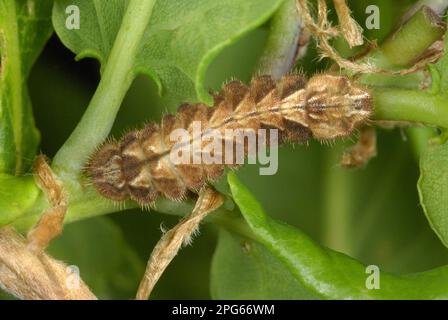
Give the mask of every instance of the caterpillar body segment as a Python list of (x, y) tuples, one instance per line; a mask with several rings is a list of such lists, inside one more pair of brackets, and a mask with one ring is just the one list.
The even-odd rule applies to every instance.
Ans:
[[(173, 163), (169, 155), (183, 150), (177, 141), (172, 139), (172, 133), (179, 129), (187, 131), (192, 138), (186, 143), (192, 145), (199, 143), (202, 150), (206, 150), (208, 142), (194, 136), (195, 126), (200, 125), (201, 135), (211, 130), (220, 133), (221, 140), (213, 143), (229, 144), (236, 148), (241, 144), (247, 156), (248, 148), (241, 139), (226, 137), (226, 130), (249, 130), (257, 133), (264, 128), (278, 129), (278, 137), (279, 143), (289, 142), (302, 143), (310, 139), (329, 140), (350, 135), (357, 126), (365, 122), (372, 113), (372, 97), (364, 87), (354, 84), (347, 77), (324, 74), (316, 75), (308, 80), (298, 74), (286, 76), (276, 82), (269, 76), (261, 76), (253, 79), (248, 86), (239, 81), (233, 81), (224, 85), (221, 91), (214, 94), (214, 103), (212, 107), (201, 104), (182, 104), (175, 115), (165, 115), (160, 124), (150, 123), (140, 130), (131, 131), (117, 142), (107, 142), (94, 154), (89, 162), (87, 172), (96, 188), (106, 198), (120, 201), (130, 198), (142, 205), (152, 204), (160, 195), (175, 201), (181, 200), (188, 190), (199, 191), (209, 180), (215, 180), (223, 174), (226, 164), (236, 168), (240, 163), (217, 162), (207, 163), (193, 161), (195, 156), (203, 156), (192, 153), (187, 163)], [(216, 159), (226, 159), (225, 147), (221, 154), (208, 155)]]

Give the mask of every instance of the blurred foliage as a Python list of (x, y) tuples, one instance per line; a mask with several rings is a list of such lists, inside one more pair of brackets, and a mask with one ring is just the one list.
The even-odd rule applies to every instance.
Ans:
[(1, 0), (0, 5), (0, 120), (0, 173), (21, 174), (28, 171), (36, 152), (39, 141), (39, 134), (34, 124), (31, 104), (26, 85), (28, 76), (35, 61), (52, 32), (50, 12), (52, 7), (52, 1), (40, 1), (34, 5), (24, 0), (11, 1)]
[[(339, 142), (333, 147), (322, 146), (314, 142), (307, 146), (282, 146), (279, 151), (279, 172), (273, 176), (259, 176), (257, 166), (247, 165), (236, 173), (273, 219), (284, 221), (301, 230), (317, 242), (355, 258), (364, 263), (380, 265), (381, 270), (398, 273), (421, 271), (448, 263), (448, 253), (429, 226), (420, 206), (416, 186), (419, 173), (418, 162), (415, 158), (413, 140), (407, 140), (406, 133), (397, 129), (380, 131), (378, 141), (378, 157), (372, 160), (364, 170), (347, 171), (339, 167), (338, 162), (341, 152), (354, 141)], [(105, 298), (131, 298), (138, 284), (139, 276), (153, 246), (160, 237), (160, 224), (167, 228), (175, 224), (179, 218), (159, 214), (153, 211), (128, 210), (101, 218), (91, 219), (67, 226), (63, 236), (52, 245), (52, 253), (65, 261), (79, 266), (82, 276), (98, 295)], [(214, 225), (206, 224), (192, 246), (183, 249), (170, 266), (155, 289), (154, 299), (197, 299), (210, 298), (210, 281), (214, 297), (275, 298), (275, 293), (290, 298), (296, 298), (300, 292), (295, 283), (288, 283), (296, 292), (292, 294), (282, 286), (265, 288), (253, 287), (253, 296), (245, 295), (242, 283), (255, 283), (272, 272), (272, 277), (288, 279), (269, 252), (257, 243), (248, 243), (253, 250), (248, 255), (239, 236), (219, 230), (219, 243), (213, 264), (226, 264), (223, 270), (215, 269), (211, 282), (210, 278), (211, 260), (217, 244), (217, 229)], [(48, 156), (53, 156), (75, 127), (95, 90), (99, 80), (99, 64), (91, 60), (74, 61), (74, 57), (54, 35), (30, 73), (29, 87), (35, 118), (42, 137), (41, 151)], [(205, 88), (217, 90), (224, 81), (233, 78), (248, 81), (253, 73), (256, 60), (263, 48), (269, 28), (267, 24), (252, 31), (224, 50), (213, 60), (205, 75)], [(144, 75), (135, 80), (122, 105), (113, 129), (113, 134), (118, 137), (127, 129), (142, 126), (142, 121), (158, 121), (163, 113), (175, 108), (169, 96), (159, 96), (157, 85)], [(365, 30), (368, 40), (382, 40), (398, 25), (398, 19), (413, 1), (367, 0), (351, 0), (350, 5), (361, 25), (366, 18), (365, 9), (367, 5), (376, 4), (381, 8), (381, 30)], [(297, 67), (309, 75), (328, 67), (328, 61), (318, 62), (315, 48), (311, 47), (306, 57), (298, 62)], [(263, 265), (272, 262), (268, 270), (259, 270), (254, 261)], [(236, 278), (241, 267), (243, 276), (253, 273), (251, 278)], [(346, 55), (351, 54), (343, 44), (337, 44)], [(226, 277), (231, 273), (236, 275), (226, 283)], [(232, 287), (241, 296), (232, 295)]]
[(81, 278), (84, 280), (100, 299), (108, 299), (115, 298), (126, 299), (133, 295), (136, 291), (138, 282), (144, 270), (144, 265), (135, 252), (126, 242), (122, 235), (122, 231), (107, 217), (98, 217), (87, 221), (82, 221), (70, 224), (64, 229), (63, 235), (50, 244), (49, 253), (58, 259), (69, 263), (74, 261), (79, 269)]

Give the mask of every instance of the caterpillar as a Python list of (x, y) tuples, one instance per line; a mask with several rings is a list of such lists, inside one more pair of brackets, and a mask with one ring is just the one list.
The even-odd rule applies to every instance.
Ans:
[[(223, 132), (227, 129), (251, 129), (255, 132), (261, 128), (273, 128), (278, 130), (279, 143), (289, 142), (303, 143), (312, 138), (320, 140), (329, 140), (350, 135), (356, 128), (371, 116), (373, 101), (367, 89), (350, 81), (347, 77), (327, 74), (318, 74), (307, 80), (304, 76), (297, 74), (290, 74), (277, 81), (268, 76), (260, 76), (253, 79), (248, 86), (239, 81), (233, 81), (224, 85), (221, 91), (213, 94), (214, 102), (212, 108), (202, 103), (181, 105), (176, 114), (165, 115), (160, 124), (150, 123), (140, 130), (130, 131), (119, 140), (106, 142), (92, 156), (87, 166), (87, 173), (99, 193), (105, 197), (117, 201), (121, 201), (130, 198), (142, 205), (151, 205), (160, 195), (172, 200), (181, 200), (189, 190), (198, 192), (208, 181), (214, 181), (223, 174), (226, 163), (199, 164), (191, 162), (187, 164), (175, 164), (170, 161), (170, 153), (174, 151), (175, 141), (170, 140), (170, 133), (177, 129), (182, 128), (190, 132), (195, 121), (200, 121), (203, 130), (212, 129)], [(235, 140), (232, 144), (242, 143)]]

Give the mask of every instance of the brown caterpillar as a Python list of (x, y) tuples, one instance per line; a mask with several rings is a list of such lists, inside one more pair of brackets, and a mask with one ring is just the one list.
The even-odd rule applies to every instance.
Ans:
[[(216, 180), (224, 173), (225, 164), (172, 164), (169, 155), (176, 142), (170, 140), (170, 133), (177, 128), (183, 128), (191, 132), (192, 121), (200, 121), (203, 129), (212, 128), (219, 131), (227, 129), (249, 128), (256, 132), (261, 128), (278, 128), (279, 144), (286, 141), (302, 143), (313, 137), (320, 140), (327, 140), (350, 135), (357, 126), (366, 121), (372, 112), (372, 99), (367, 89), (352, 83), (347, 77), (322, 74), (313, 76), (307, 81), (302, 75), (287, 75), (277, 82), (268, 76), (261, 76), (252, 80), (249, 86), (237, 81), (228, 82), (220, 92), (214, 94), (214, 104), (211, 108), (203, 104), (185, 104), (180, 106), (176, 114), (164, 116), (160, 125), (152, 123), (146, 125), (143, 129), (129, 132), (119, 142), (107, 142), (94, 154), (88, 165), (88, 174), (99, 193), (110, 199), (120, 201), (130, 198), (142, 205), (152, 204), (160, 195), (173, 200), (181, 200), (188, 190), (197, 191), (209, 181)], [(241, 142), (234, 141), (230, 143), (236, 144)]]

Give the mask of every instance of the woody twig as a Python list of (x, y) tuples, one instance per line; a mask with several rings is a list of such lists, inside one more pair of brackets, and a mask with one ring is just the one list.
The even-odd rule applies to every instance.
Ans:
[(91, 292), (87, 285), (79, 278), (70, 281), (67, 265), (51, 257), (43, 252), (37, 253), (29, 248), (27, 241), (11, 227), (0, 228), (0, 287), (17, 297), (22, 299), (65, 300), (92, 300), (96, 299), (95, 295)]
[(145, 300), (149, 298), (152, 290), (164, 271), (183, 245), (191, 243), (192, 237), (198, 230), (200, 222), (210, 213), (222, 205), (224, 200), (222, 195), (210, 187), (206, 186), (200, 193), (194, 208), (191, 214), (182, 219), (175, 227), (164, 234), (155, 247), (149, 259), (143, 279), (141, 281), (136, 297), (139, 300)]
[(34, 167), (36, 182), (46, 195), (51, 208), (45, 211), (38, 222), (29, 232), (26, 240), (11, 227), (0, 228), (0, 287), (22, 299), (55, 299), (59, 300), (76, 299), (96, 299), (95, 296), (79, 277), (72, 283), (69, 278), (70, 276), (68, 267), (63, 263), (54, 259), (44, 252), (50, 241), (60, 234), (63, 228), (63, 222), (67, 208), (67, 195), (62, 185), (51, 170), (45, 157), (41, 155), (36, 159)]
[(46, 195), (50, 206), (48, 210), (43, 213), (40, 219), (34, 227), (29, 232), (27, 237), (29, 242), (30, 249), (37, 252), (44, 251), (52, 239), (53, 239), (62, 233), (63, 227), (63, 223), (67, 209), (67, 195), (62, 184), (53, 173), (44, 155), (39, 155), (34, 164), (34, 168), (36, 181), (39, 186)]
[[(332, 59), (339, 67), (354, 73), (364, 74), (375, 73), (389, 75), (404, 75), (413, 73), (440, 59), (442, 51), (429, 50), (430, 54), (425, 54), (426, 49), (443, 35), (445, 29), (445, 25), (438, 15), (428, 7), (424, 6), (407, 22), (407, 27), (403, 26), (391, 37), (384, 42), (380, 50), (374, 50), (363, 59), (356, 62), (351, 60), (345, 59), (331, 46), (330, 40), (340, 35), (344, 37), (351, 47), (362, 43), (362, 28), (354, 21), (344, 0), (333, 0), (340, 22), (339, 28), (332, 27), (328, 19), (328, 9), (325, 0), (318, 0), (317, 23), (312, 16), (307, 0), (297, 0), (296, 5), (304, 20), (306, 27), (315, 38), (322, 57)], [(414, 47), (407, 44), (415, 37), (407, 31), (415, 29), (420, 32), (423, 30), (433, 36), (424, 38), (420, 45), (424, 50), (415, 55)], [(400, 70), (390, 70), (389, 67), (407, 67)], [(405, 49), (409, 47), (414, 48), (410, 53)], [(414, 63), (411, 67), (407, 66), (410, 62)], [(399, 52), (396, 47), (404, 48)], [(413, 58), (412, 62), (409, 58), (408, 54)], [(426, 40), (431, 41), (426, 44)]]

